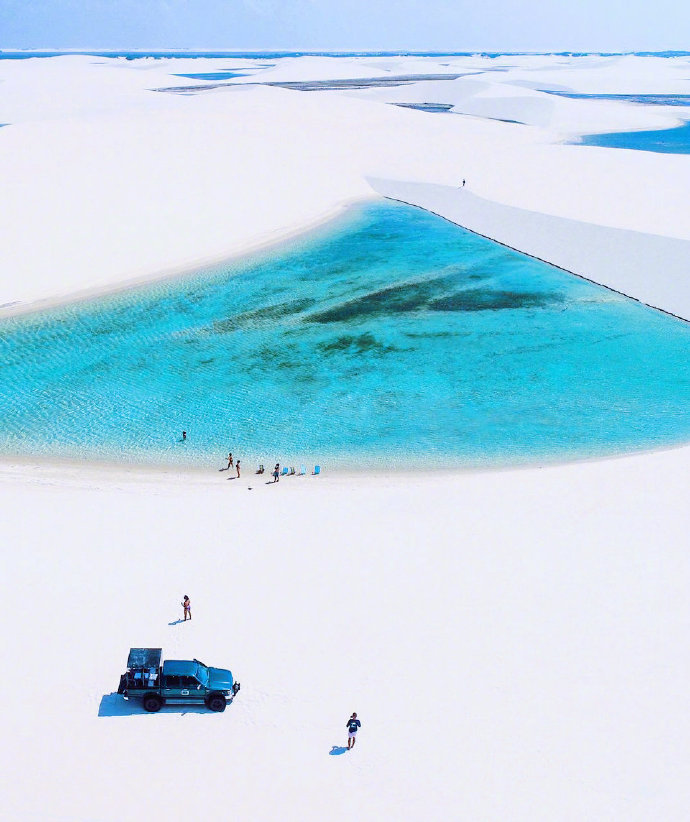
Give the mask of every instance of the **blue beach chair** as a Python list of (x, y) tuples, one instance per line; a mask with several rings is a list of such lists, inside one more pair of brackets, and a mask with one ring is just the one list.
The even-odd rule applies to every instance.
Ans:
[(299, 475), (302, 476), (306, 474), (306, 467), (303, 465), (300, 466), (300, 471)]
[(288, 470), (289, 470), (287, 466), (284, 466), (282, 470), (282, 476), (286, 476), (288, 474)]
[(319, 465), (315, 465), (313, 473), (313, 475), (319, 475), (321, 470), (320, 466)]

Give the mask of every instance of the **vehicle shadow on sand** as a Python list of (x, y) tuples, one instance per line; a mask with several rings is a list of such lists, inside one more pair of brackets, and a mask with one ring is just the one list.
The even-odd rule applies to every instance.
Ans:
[(347, 752), (348, 748), (346, 747), (334, 745), (328, 755), (334, 756), (341, 755)]
[[(99, 706), (98, 717), (140, 716), (151, 714), (144, 709), (140, 699), (127, 699), (115, 692), (103, 695)], [(211, 715), (215, 713), (203, 705), (163, 705), (158, 713), (195, 714)]]

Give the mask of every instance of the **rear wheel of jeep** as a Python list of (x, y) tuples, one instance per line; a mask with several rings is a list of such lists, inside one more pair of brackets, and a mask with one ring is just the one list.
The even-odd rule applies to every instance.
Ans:
[(159, 711), (163, 704), (163, 701), (161, 697), (155, 694), (149, 694), (144, 697), (143, 702), (143, 706), (146, 711), (151, 712), (155, 712)]
[(210, 710), (217, 712), (223, 712), (226, 707), (226, 701), (224, 697), (220, 695), (213, 695), (209, 697), (207, 704)]

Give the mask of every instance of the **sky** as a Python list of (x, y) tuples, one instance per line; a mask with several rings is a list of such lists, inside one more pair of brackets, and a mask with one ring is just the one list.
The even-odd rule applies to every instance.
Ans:
[(0, 49), (112, 49), (273, 50), (566, 51), (653, 51), (690, 49), (690, 3), (671, 0), (540, 0), (295, 0), (0, 0)]

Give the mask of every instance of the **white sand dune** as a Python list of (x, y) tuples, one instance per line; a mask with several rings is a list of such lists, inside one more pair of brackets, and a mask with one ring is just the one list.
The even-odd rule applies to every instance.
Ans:
[[(129, 820), (207, 816), (245, 820), (640, 820), (686, 821), (690, 813), (688, 780), (690, 672), (686, 650), (690, 622), (687, 487), (690, 447), (614, 460), (500, 472), (330, 476), (290, 478), (273, 487), (253, 476), (230, 483), (219, 473), (154, 472), (75, 464), (0, 464), (1, 577), (4, 618), (0, 819), (13, 820)], [(0, 299), (6, 313), (183, 270), (284, 236), (331, 215), (350, 200), (386, 195), (408, 199), (483, 233), (690, 319), (685, 252), (690, 236), (690, 158), (561, 144), (568, 137), (594, 129), (668, 127), (679, 113), (609, 101), (563, 100), (537, 90), (548, 87), (593, 92), (682, 93), (690, 84), (688, 59), (514, 56), (499, 58), (306, 58), (283, 60), (122, 60), (74, 56), (0, 63), (0, 249)], [(232, 670), (244, 688), (223, 715), (173, 709), (146, 716), (113, 695), (130, 646), (161, 645), (167, 658), (195, 657)], [(379, 89), (302, 92), (255, 83), (439, 73), (480, 75)], [(173, 75), (234, 67), (257, 69), (236, 85), (181, 95), (151, 89), (205, 84)], [(355, 709), (364, 723), (355, 752), (329, 755), (345, 741), (345, 720)], [(449, 101), (460, 114), (428, 114), (389, 103)], [(175, 626), (184, 592), (192, 597), (193, 623)], [(528, 126), (486, 119), (507, 114)]]
[[(686, 482), (689, 449), (558, 468), (459, 475), (289, 478), (272, 487), (255, 478), (233, 482), (167, 476), (23, 466), (0, 473), (3, 538), (4, 653), (14, 681), (3, 693), (3, 819), (113, 820), (213, 813), (244, 820), (392, 819), (577, 820), (684, 820), (690, 807), (685, 765), (690, 755), (687, 637), (689, 620)], [(168, 658), (192, 658), (231, 668), (244, 689), (223, 715), (169, 709), (150, 717), (113, 695), (130, 646), (162, 646)], [(338, 757), (329, 752), (345, 742), (345, 721), (354, 709), (364, 723), (355, 751)], [(192, 598), (193, 623), (175, 626), (184, 592)]]
[[(205, 84), (175, 74), (236, 67), (237, 60), (129, 60), (68, 56), (48, 59), (0, 60), (0, 90), (6, 127), (0, 129), (0, 176), (4, 191), (0, 204), (0, 305), (13, 307), (186, 270), (276, 239), (335, 214), (347, 201), (375, 195), (365, 179), (370, 176), (455, 186), (464, 176), (475, 194), (496, 203), (594, 224), (690, 240), (686, 193), (690, 185), (688, 157), (562, 145), (563, 139), (596, 129), (669, 127), (678, 122), (678, 111), (607, 101), (568, 100), (510, 83), (528, 76), (535, 82), (541, 60), (548, 78), (560, 63), (559, 78), (577, 91), (577, 59), (525, 57), (499, 61), (476, 58), (386, 59), (377, 70), (375, 58), (287, 58), (216, 89), (189, 95), (151, 90)], [(679, 90), (677, 61), (645, 58), (583, 58), (583, 86), (590, 89), (598, 76), (603, 90), (620, 89), (626, 64), (635, 77), (647, 74), (645, 88)], [(459, 73), (464, 69), (481, 75), (377, 89), (300, 92), (256, 83), (364, 77)], [(455, 114), (431, 115), (387, 102), (453, 102)], [(495, 119), (520, 119), (526, 127)], [(244, 66), (265, 66), (261, 61), (244, 61)]]

